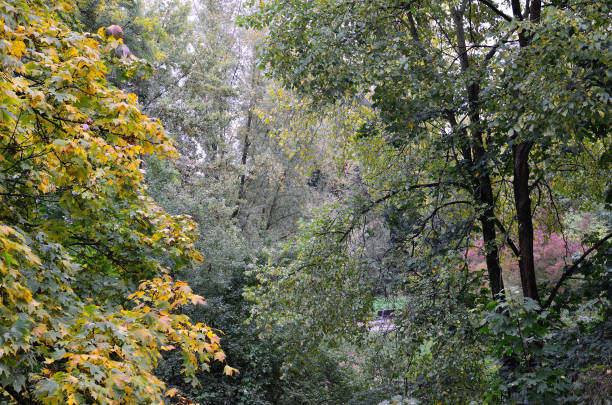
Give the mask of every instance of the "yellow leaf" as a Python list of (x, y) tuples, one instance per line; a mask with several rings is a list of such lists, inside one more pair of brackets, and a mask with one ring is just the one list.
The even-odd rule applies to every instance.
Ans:
[(177, 394), (178, 390), (175, 388), (173, 388), (169, 390), (164, 394), (169, 397), (173, 397)]
[(12, 53), (17, 57), (21, 57), (25, 52), (26, 54), (26, 47), (24, 42), (20, 41), (14, 41), (13, 44), (12, 49)]
[(45, 324), (38, 324), (33, 330), (32, 328), (31, 334), (37, 337), (41, 337), (43, 334), (47, 332), (47, 328)]
[(194, 306), (195, 306), (199, 305), (197, 304), (204, 305), (206, 304), (204, 300), (201, 296), (197, 295), (191, 295), (191, 301)]
[(223, 351), (219, 351), (214, 354), (214, 359), (218, 361), (224, 361), (226, 358), (226, 356), (224, 352)]
[(235, 373), (239, 374), (239, 372), (237, 369), (233, 368), (228, 365), (225, 365), (224, 370), (224, 374), (230, 376), (232, 376), (234, 372)]
[(170, 329), (171, 327), (171, 321), (170, 317), (166, 316), (163, 316), (158, 319), (158, 323), (166, 329)]
[(29, 87), (30, 84), (28, 80), (22, 77), (13, 77), (12, 80), (13, 84), (17, 90), (22, 91), (26, 88)]
[(209, 331), (207, 334), (207, 335), (209, 339), (212, 344), (217, 344), (220, 342), (220, 338), (216, 335)]
[(139, 328), (132, 331), (133, 334), (137, 339), (146, 344), (151, 341), (152, 341), (153, 337), (151, 333), (147, 329), (143, 328)]
[(66, 380), (67, 381), (73, 384), (78, 384), (79, 380), (75, 377), (71, 375), (67, 377)]

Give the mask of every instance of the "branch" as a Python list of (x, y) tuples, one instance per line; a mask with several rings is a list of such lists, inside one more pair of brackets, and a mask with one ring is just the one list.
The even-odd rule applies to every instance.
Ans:
[(609, 239), (612, 238), (612, 233), (610, 233), (600, 240), (583, 254), (572, 266), (565, 271), (559, 280), (554, 287), (549, 296), (546, 302), (542, 308), (544, 309), (549, 307), (556, 296), (561, 286), (566, 279), (572, 276), (573, 273), (581, 262), (593, 251), (598, 249), (602, 245)]
[(463, 204), (472, 205), (474, 201), (464, 200), (459, 200), (455, 201), (451, 201), (435, 207), (433, 211), (423, 220), (420, 228), (411, 238), (412, 241), (424, 231), (428, 221), (432, 219), (441, 209), (454, 205), (459, 204)]
[(508, 32), (494, 45), (491, 48), (487, 53), (484, 58), (484, 62), (482, 67), (483, 67), (487, 66), (490, 61), (495, 55), (500, 47), (507, 42), (510, 35), (514, 33), (517, 29), (517, 27), (514, 27), (513, 29)]
[(495, 223), (503, 234), (505, 235), (504, 238), (505, 242), (509, 245), (514, 254), (518, 257), (520, 256), (519, 250), (518, 249), (512, 240), (511, 240), (509, 235), (505, 228), (501, 222), (498, 218), (494, 218)]
[[(442, 185), (446, 183), (438, 182), (431, 183), (417, 184), (408, 186), (405, 188), (391, 191), (378, 199), (371, 202), (356, 213), (353, 217), (355, 218), (360, 217), (368, 213), (372, 208), (401, 193), (416, 189), (434, 187)], [(350, 227), (341, 235), (340, 241), (344, 241), (348, 236), (354, 228), (356, 220), (354, 220)]]
[(143, 110), (147, 110), (158, 98), (162, 96), (169, 91), (168, 88), (173, 88), (177, 87), (181, 80), (182, 80), (191, 74), (191, 71), (195, 65), (196, 61), (195, 59), (189, 66), (187, 70), (180, 76), (169, 86), (165, 89), (160, 91), (155, 95), (148, 99), (142, 107)]
[(404, 21), (400, 16), (397, 21), (406, 27), (407, 27), (412, 37), (415, 42), (422, 46), (416, 25), (416, 23), (413, 17), (412, 13), (408, 8), (407, 16), (408, 22)]
[(370, 209), (379, 204), (400, 193), (421, 188), (427, 188), (439, 186), (445, 184), (441, 182), (435, 182), (433, 183), (429, 183), (409, 185), (404, 189), (394, 190), (390, 192), (376, 200), (371, 202), (368, 206), (362, 209), (359, 213), (359, 215), (366, 214)]
[(511, 5), (514, 17), (519, 20), (523, 20), (521, 10), (520, 0), (511, 0)]
[(36, 403), (38, 402), (33, 402), (32, 400), (25, 397), (15, 390), (13, 387), (9, 386), (5, 386), (0, 388), (1, 389), (5, 391), (20, 405), (31, 405)]
[(478, 1), (486, 6), (496, 14), (500, 16), (509, 22), (513, 20), (514, 19), (497, 8), (494, 4), (487, 0), (478, 0)]
[(407, 18), (408, 16), (409, 27), (411, 34), (416, 42), (421, 43), (420, 38), (418, 32), (417, 26), (411, 11), (408, 11)]

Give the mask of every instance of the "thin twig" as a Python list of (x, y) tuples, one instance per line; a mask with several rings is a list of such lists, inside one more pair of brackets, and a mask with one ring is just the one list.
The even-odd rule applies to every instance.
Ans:
[(564, 271), (564, 272), (552, 290), (546, 302), (542, 307), (544, 309), (548, 308), (551, 304), (556, 296), (560, 288), (565, 280), (572, 276), (573, 272), (577, 269), (578, 265), (592, 252), (597, 249), (602, 245), (609, 239), (612, 238), (612, 232), (611, 232), (586, 251), (571, 267)]

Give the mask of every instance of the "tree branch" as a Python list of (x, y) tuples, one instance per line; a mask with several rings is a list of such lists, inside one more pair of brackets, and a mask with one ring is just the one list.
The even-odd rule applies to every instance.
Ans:
[(522, 16), (521, 9), (520, 0), (511, 0), (511, 4), (514, 17), (519, 20), (522, 20)]
[(504, 239), (505, 241), (510, 247), (513, 252), (517, 257), (520, 256), (519, 250), (518, 249), (512, 240), (511, 240), (509, 235), (505, 228), (501, 222), (497, 217), (493, 220), (500, 230), (504, 235)]
[(486, 6), (496, 14), (500, 16), (509, 22), (513, 20), (514, 19), (497, 8), (494, 4), (487, 0), (478, 0), (478, 1)]
[(33, 401), (32, 400), (25, 397), (15, 390), (13, 387), (9, 386), (5, 386), (5, 387), (0, 388), (5, 391), (20, 405), (30, 405), (38, 403)]
[(456, 201), (451, 201), (440, 205), (434, 208), (434, 209), (422, 222), (421, 226), (418, 231), (411, 238), (412, 241), (424, 231), (427, 224), (439, 211), (446, 207), (458, 204), (465, 204), (469, 205), (473, 204), (473, 201), (465, 200), (458, 200)]
[(598, 249), (602, 245), (609, 239), (612, 238), (612, 232), (600, 240), (583, 254), (575, 263), (564, 272), (552, 290), (546, 302), (542, 308), (545, 309), (549, 307), (556, 296), (561, 286), (565, 280), (572, 276), (573, 273), (581, 262), (593, 251)]
[[(366, 206), (353, 215), (354, 218), (360, 217), (366, 214), (374, 207), (379, 204), (384, 202), (400, 193), (422, 188), (427, 188), (439, 186), (446, 184), (441, 182), (435, 182), (433, 183), (427, 183), (410, 185), (403, 189), (393, 190), (378, 199), (371, 202)], [(344, 241), (348, 236), (354, 228), (356, 221), (355, 219), (350, 227), (344, 232), (339, 240)]]

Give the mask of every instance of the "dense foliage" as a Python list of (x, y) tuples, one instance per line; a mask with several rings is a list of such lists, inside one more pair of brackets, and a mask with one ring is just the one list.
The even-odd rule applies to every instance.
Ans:
[(189, 378), (212, 360), (225, 360), (217, 334), (203, 323), (192, 324), (179, 308), (204, 303), (185, 283), (172, 281), (171, 270), (201, 259), (193, 244), (196, 226), (188, 216), (169, 216), (146, 195), (140, 155), (175, 156), (175, 150), (159, 122), (140, 113), (136, 97), (108, 86), (105, 76), (114, 51), (122, 42), (110, 36), (74, 32), (63, 21), (69, 18), (70, 6), (62, 2), (43, 3), (3, 1), (0, 6), (2, 25), (1, 121), (0, 125), (2, 157), (1, 203), (2, 229), (0, 379), (4, 391), (17, 403), (162, 403), (164, 394), (173, 395), (153, 373), (163, 350), (183, 350), (183, 373)]
[[(252, 318), (262, 325), (294, 325), (296, 335), (355, 338), (338, 320), (367, 323), (359, 303), (368, 301), (359, 288), (370, 283), (370, 294), (400, 295), (407, 300), (386, 335), (387, 360), (375, 355), (369, 361), (385, 365), (374, 369), (373, 381), (386, 380), (397, 394), (411, 394), (427, 403), (509, 402), (532, 403), (604, 401), (605, 393), (591, 394), (584, 380), (603, 378), (610, 369), (610, 358), (604, 354), (611, 337), (595, 332), (604, 329), (609, 311), (610, 223), (606, 218), (603, 228), (572, 228), (569, 211), (608, 218), (610, 190), (610, 8), (607, 2), (523, 2), (459, 1), (429, 2), (277, 1), (251, 2), (252, 10), (242, 21), (249, 26), (269, 30), (261, 50), (262, 64), (270, 75), (323, 109), (330, 104), (366, 105), (372, 109), (345, 145), (360, 166), (364, 187), (355, 188), (342, 207), (322, 214), (294, 245), (296, 260), (288, 263), (280, 256), (254, 272), (262, 284), (250, 292), (256, 303)], [(601, 341), (582, 355), (567, 346), (569, 335), (584, 342), (593, 332)], [(357, 255), (361, 248), (367, 252), (360, 272), (354, 264), (325, 264), (336, 257)], [(591, 277), (598, 278), (598, 287), (591, 291)], [(349, 284), (340, 286), (334, 281), (340, 278)]]
[(95, 0), (0, 0), (0, 404), (353, 404), (606, 404), (612, 394), (612, 183), (610, 3), (605, 1), (475, 0), (421, 1), (288, 0)]

